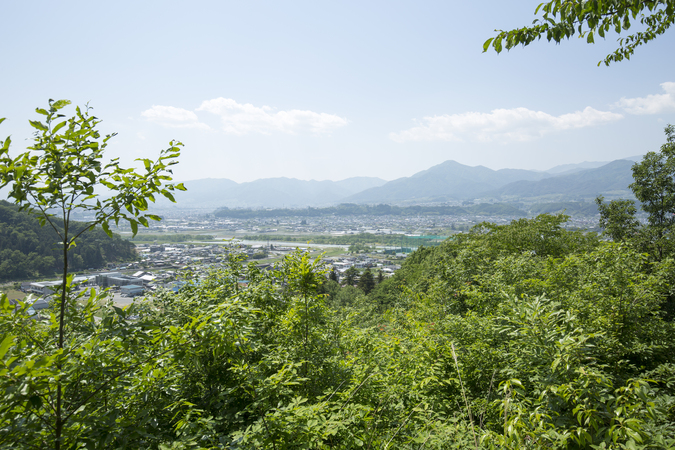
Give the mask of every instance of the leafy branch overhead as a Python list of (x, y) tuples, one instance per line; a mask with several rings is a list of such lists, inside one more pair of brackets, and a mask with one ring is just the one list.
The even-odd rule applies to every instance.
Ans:
[(505, 31), (497, 29), (498, 34), (485, 42), (483, 48), (484, 53), (491, 47), (499, 54), (503, 49), (509, 50), (518, 45), (525, 46), (544, 37), (549, 41), (559, 43), (576, 35), (580, 38), (585, 38), (588, 43), (594, 43), (596, 35), (602, 38), (613, 31), (618, 35), (639, 23), (642, 30), (618, 39), (618, 48), (597, 64), (608, 64), (630, 58), (638, 46), (648, 43), (664, 33), (675, 21), (675, 0), (555, 0), (539, 4), (535, 11), (535, 15), (542, 15), (534, 20), (532, 26)]

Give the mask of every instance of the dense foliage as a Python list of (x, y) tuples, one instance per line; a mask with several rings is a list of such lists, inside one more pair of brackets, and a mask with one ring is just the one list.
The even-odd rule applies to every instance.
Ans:
[[(19, 207), (0, 200), (0, 280), (10, 280), (23, 279), (41, 276), (51, 276), (63, 269), (63, 263), (60, 257), (61, 250), (57, 244), (58, 236), (52, 228), (41, 227), (34, 214), (24, 211), (19, 211)], [(77, 246), (71, 250), (70, 266), (74, 270), (103, 267), (109, 262), (132, 260), (136, 255), (134, 244), (122, 239), (117, 235), (110, 237), (101, 229), (97, 228), (83, 235)], [(80, 229), (87, 226), (83, 223), (73, 223), (74, 229)]]
[[(289, 256), (276, 270), (266, 272), (232, 259), (227, 268), (190, 283), (178, 293), (162, 292), (151, 301), (126, 308), (96, 307), (96, 298), (74, 302), (69, 324), (70, 345), (60, 352), (46, 350), (42, 344), (54, 340), (54, 318), (45, 322), (30, 320), (3, 301), (0, 325), (2, 335), (0, 377), (0, 443), (6, 448), (50, 447), (52, 442), (53, 379), (63, 377), (67, 420), (63, 436), (64, 448), (78, 443), (89, 448), (562, 448), (671, 448), (675, 443), (675, 343), (673, 339), (673, 259), (657, 261), (625, 244), (606, 242), (593, 235), (562, 228), (567, 217), (544, 215), (502, 226), (484, 223), (451, 242), (414, 252), (396, 275), (376, 285), (368, 295), (357, 287), (328, 280), (320, 262), (299, 251)], [(58, 359), (63, 365), (59, 372), (53, 362)]]

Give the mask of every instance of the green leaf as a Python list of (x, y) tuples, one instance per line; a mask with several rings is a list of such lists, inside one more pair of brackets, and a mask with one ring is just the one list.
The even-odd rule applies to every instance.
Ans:
[[(0, 148), (3, 152), (8, 150), (11, 144), (11, 140), (8, 136), (2, 145), (2, 148)], [(4, 120), (3, 118), (2, 120)]]
[(110, 237), (114, 236), (113, 235), (109, 227), (109, 225), (107, 221), (103, 221), (102, 223), (101, 221), (101, 226), (104, 232)]
[(48, 131), (48, 128), (40, 122), (38, 121), (33, 121), (29, 120), (29, 123), (35, 128), (44, 131)]
[(57, 133), (60, 129), (64, 127), (67, 123), (66, 121), (62, 121), (55, 126), (53, 130), (53, 133)]
[(0, 359), (2, 359), (12, 344), (13, 344), (15, 336), (11, 335), (7, 335), (0, 344)]
[(165, 190), (163, 190), (162, 193), (164, 196), (172, 202), (175, 203), (176, 201), (174, 197), (169, 191)]
[(38, 408), (41, 407), (43, 402), (41, 397), (36, 395), (29, 397), (29, 401), (34, 408)]
[(71, 104), (71, 101), (67, 100), (63, 99), (65, 100), (59, 100), (51, 104), (51, 107), (56, 110), (62, 109), (64, 107)]
[(494, 46), (495, 50), (497, 53), (501, 53), (502, 49), (502, 45), (501, 38), (496, 38), (494, 42)]

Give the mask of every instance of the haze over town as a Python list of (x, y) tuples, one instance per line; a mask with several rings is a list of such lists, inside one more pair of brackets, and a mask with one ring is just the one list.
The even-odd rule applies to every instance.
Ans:
[(615, 47), (614, 36), (590, 46), (578, 38), (559, 46), (542, 42), (504, 54), (482, 53), (482, 44), (494, 31), (530, 24), (534, 6), (527, 2), (437, 2), (241, 3), (208, 1), (192, 2), (132, 2), (98, 3), (73, 1), (56, 3), (7, 2), (0, 9), (5, 21), (0, 33), (3, 43), (2, 117), (8, 117), (0, 132), (11, 135), (19, 151), (31, 134), (27, 121), (48, 98), (67, 98), (80, 105), (91, 102), (105, 132), (119, 132), (110, 147), (110, 156), (119, 156), (126, 163), (139, 156), (152, 157), (173, 138), (186, 143), (182, 159), (174, 171), (177, 181), (224, 177), (238, 182), (282, 176), (308, 180), (340, 180), (358, 175), (390, 180), (410, 175), (450, 159), (471, 166), (546, 170), (559, 164), (614, 160), (659, 149), (665, 124), (675, 122), (675, 61), (670, 57), (675, 39), (672, 32), (641, 48), (628, 63), (597, 67), (596, 63)]

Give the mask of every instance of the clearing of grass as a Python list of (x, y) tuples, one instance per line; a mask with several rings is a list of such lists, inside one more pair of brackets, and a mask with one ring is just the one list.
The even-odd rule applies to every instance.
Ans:
[(1, 292), (7, 295), (7, 297), (11, 300), (23, 300), (26, 296), (27, 294), (19, 290), (6, 286), (2, 286), (1, 288), (0, 286), (0, 292)]

